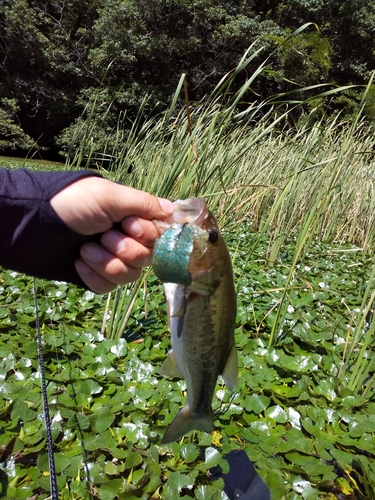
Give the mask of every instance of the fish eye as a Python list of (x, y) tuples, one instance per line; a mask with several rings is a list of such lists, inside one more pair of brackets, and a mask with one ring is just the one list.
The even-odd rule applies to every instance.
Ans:
[(209, 230), (208, 234), (208, 238), (209, 242), (214, 243), (218, 240), (218, 232), (215, 230)]

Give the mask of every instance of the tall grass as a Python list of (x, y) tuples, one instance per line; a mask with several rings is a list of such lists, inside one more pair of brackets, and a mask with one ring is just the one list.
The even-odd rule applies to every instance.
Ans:
[[(206, 199), (211, 209), (217, 213), (221, 227), (234, 227), (241, 221), (250, 221), (260, 236), (267, 232), (270, 242), (266, 260), (268, 265), (273, 265), (286, 238), (293, 233), (297, 235), (295, 251), (287, 276), (269, 341), (270, 346), (278, 341), (288, 306), (288, 292), (296, 266), (306, 251), (313, 238), (334, 242), (351, 242), (367, 252), (375, 247), (375, 165), (374, 161), (375, 137), (362, 115), (371, 81), (366, 89), (356, 117), (350, 122), (342, 121), (339, 116), (317, 120), (313, 101), (303, 101), (306, 90), (314, 90), (320, 99), (331, 98), (343, 89), (319, 86), (307, 89), (296, 89), (292, 97), (286, 94), (273, 95), (260, 103), (251, 91), (252, 82), (270, 70), (266, 61), (251, 72), (251, 66), (261, 50), (251, 47), (241, 60), (236, 69), (225, 77), (205, 100), (191, 105), (188, 119), (186, 106), (181, 105), (180, 97), (185, 77), (181, 78), (169, 109), (158, 115), (145, 117), (142, 107), (129, 132), (124, 133), (127, 116), (120, 115), (115, 133), (118, 140), (109, 142), (101, 157), (110, 160), (105, 175), (117, 181), (172, 199), (201, 196)], [(121, 336), (136, 293), (142, 285), (142, 280), (124, 291), (122, 296), (117, 292), (110, 310), (114, 311), (110, 323), (111, 337)], [(90, 151), (90, 135), (95, 125), (86, 120), (80, 147), (71, 163), (86, 167), (95, 157)], [(236, 77), (246, 70), (249, 76), (246, 82), (236, 90)], [(303, 125), (289, 126), (297, 112), (304, 115)], [(256, 249), (256, 241), (248, 251), (250, 260)], [(352, 381), (351, 386), (358, 387), (358, 381)], [(359, 366), (356, 373), (364, 373)], [(295, 99), (299, 92), (301, 100)]]
[[(291, 109), (281, 113), (276, 111), (276, 104), (283, 96), (275, 96), (266, 102), (246, 104), (247, 109), (239, 113), (221, 95), (193, 105), (190, 111), (193, 127), (189, 134), (185, 107), (178, 108), (176, 99), (172, 100), (174, 107), (161, 115), (143, 119), (139, 115), (129, 133), (124, 133), (125, 116), (120, 117), (117, 125), (119, 139), (115, 146), (105, 151), (106, 159), (112, 159), (112, 165), (104, 172), (108, 177), (134, 187), (174, 199), (179, 197), (204, 196), (213, 210), (217, 210), (222, 225), (234, 225), (243, 220), (251, 220), (256, 230), (269, 231), (271, 236), (270, 263), (277, 257), (277, 251), (272, 245), (280, 246), (280, 242), (293, 230), (300, 231), (310, 218), (309, 237), (316, 236), (324, 240), (353, 243), (366, 250), (373, 247), (375, 242), (374, 150), (375, 139), (369, 127), (359, 114), (351, 124), (337, 119), (312, 121), (312, 125), (291, 129), (287, 124)], [(87, 143), (83, 142), (72, 161), (74, 165), (87, 166), (94, 158), (90, 154)], [(230, 89), (232, 75), (228, 75), (227, 85)]]
[(375, 385), (375, 373), (371, 378), (370, 374), (374, 373), (375, 361), (373, 354), (375, 327), (375, 265), (374, 265), (364, 292), (361, 306), (354, 319), (354, 329), (352, 335), (349, 328), (342, 359), (342, 363), (339, 371), (339, 377), (344, 386), (353, 391), (355, 395), (362, 391), (362, 395), (366, 396)]

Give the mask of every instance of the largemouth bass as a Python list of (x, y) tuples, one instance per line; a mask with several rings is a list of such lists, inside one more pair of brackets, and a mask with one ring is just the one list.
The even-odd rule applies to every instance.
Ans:
[(231, 259), (225, 242), (220, 233), (216, 220), (201, 197), (175, 201), (175, 214), (165, 222), (154, 221), (160, 231), (164, 231), (155, 244), (153, 256), (153, 264), (155, 273), (164, 283), (172, 341), (172, 351), (165, 360), (160, 370), (162, 376), (185, 378), (187, 387), (187, 402), (174, 419), (163, 436), (162, 443), (169, 443), (179, 439), (191, 430), (202, 430), (208, 433), (213, 430), (213, 420), (214, 416), (211, 404), (218, 376), (221, 375), (229, 389), (234, 392), (236, 387), (238, 373), (237, 352), (234, 341), (234, 331), (236, 311), (236, 300)]

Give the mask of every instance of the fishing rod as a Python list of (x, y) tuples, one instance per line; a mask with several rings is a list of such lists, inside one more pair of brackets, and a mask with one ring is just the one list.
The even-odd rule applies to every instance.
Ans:
[(33, 281), (34, 302), (35, 308), (35, 319), (37, 334), (37, 339), (39, 363), (41, 376), (41, 384), (43, 403), (45, 424), (47, 439), (47, 445), (50, 476), (50, 484), (51, 500), (58, 500), (58, 493), (56, 475), (54, 458), (52, 434), (47, 394), (45, 374), (43, 352), (43, 347), (39, 317), (39, 311), (37, 298), (36, 280), (34, 276)]

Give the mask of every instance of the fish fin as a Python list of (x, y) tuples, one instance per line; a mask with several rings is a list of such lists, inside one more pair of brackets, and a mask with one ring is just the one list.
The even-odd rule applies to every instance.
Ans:
[(165, 377), (170, 378), (183, 378), (183, 377), (177, 365), (177, 364), (172, 350), (168, 355), (167, 357), (158, 371), (159, 374)]
[(185, 313), (186, 307), (185, 305), (187, 294), (188, 293), (186, 287), (178, 284), (172, 283), (163, 283), (164, 290), (167, 306), (168, 317), (172, 317), (182, 315)]
[(238, 377), (238, 367), (237, 350), (234, 342), (231, 348), (230, 353), (223, 371), (221, 375), (225, 383), (232, 393), (235, 391), (237, 383)]
[(178, 317), (177, 320), (177, 326), (176, 324), (177, 332), (177, 337), (180, 338), (182, 334), (184, 323), (184, 317)]
[(183, 303), (181, 308), (177, 313), (170, 317), (170, 328), (172, 332), (175, 331), (177, 335), (177, 339), (181, 337), (184, 325), (186, 309), (188, 304), (190, 304), (192, 300), (196, 297), (196, 295), (189, 293), (188, 297), (184, 299)]
[(184, 317), (185, 313), (186, 313), (187, 301), (186, 296), (185, 296), (181, 299), (181, 304), (180, 302), (179, 307), (176, 312), (172, 315), (170, 316), (180, 318)]
[(175, 308), (177, 312), (171, 315), (174, 318), (182, 318), (185, 316), (186, 310), (187, 307), (190, 302), (190, 298), (191, 296), (190, 292), (186, 292), (186, 294), (181, 298), (178, 309), (176, 306)]
[(183, 437), (185, 434), (193, 430), (201, 430), (210, 433), (213, 429), (213, 412), (197, 416), (192, 413), (186, 406), (177, 415), (167, 429), (161, 441), (162, 444), (164, 444), (176, 441)]
[(184, 325), (184, 316), (179, 317), (171, 316), (169, 319), (169, 326), (170, 330), (172, 333), (172, 339), (174, 335), (177, 335), (177, 339), (181, 337)]

